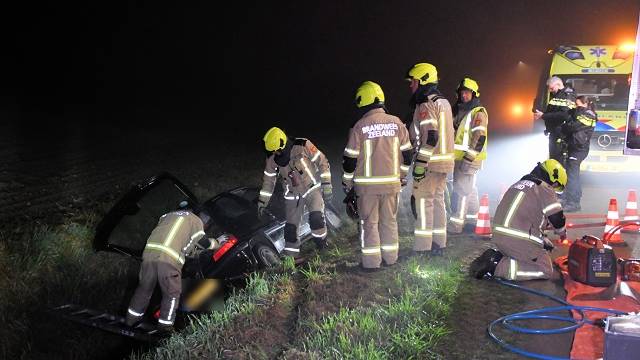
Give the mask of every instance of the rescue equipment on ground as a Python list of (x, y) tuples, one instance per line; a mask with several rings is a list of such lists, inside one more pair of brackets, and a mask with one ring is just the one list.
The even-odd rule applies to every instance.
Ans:
[(590, 286), (603, 287), (607, 287), (615, 283), (617, 279), (617, 261), (614, 251), (610, 246), (606, 245), (599, 238), (589, 235), (585, 235), (580, 239), (573, 242), (569, 248), (568, 261), (568, 266), (569, 274), (573, 280), (583, 283)]
[(611, 231), (615, 228), (619, 226), (619, 215), (617, 207), (617, 199), (611, 198), (610, 200), (604, 232), (603, 241), (609, 244), (614, 245), (619, 245), (624, 243), (621, 237), (620, 228), (615, 229), (617, 230)]
[(640, 259), (620, 259), (621, 270), (622, 274), (622, 280), (627, 281), (640, 281)]
[(481, 238), (490, 238), (492, 235), (490, 220), (489, 203), (488, 194), (484, 194), (480, 201), (479, 211), (477, 215), (477, 219), (475, 231), (475, 236)]
[[(619, 316), (622, 315), (629, 315), (625, 312), (613, 309), (600, 308), (585, 306), (577, 306), (571, 305), (563, 299), (544, 292), (532, 289), (507, 281), (497, 278), (493, 279), (499, 283), (520, 290), (547, 298), (562, 304), (562, 306), (550, 307), (526, 311), (507, 315), (493, 321), (488, 327), (488, 334), (498, 345), (514, 353), (536, 359), (554, 359), (563, 360), (568, 358), (557, 357), (531, 352), (526, 350), (512, 345), (497, 336), (494, 332), (494, 328), (499, 324), (508, 329), (514, 332), (529, 334), (559, 334), (573, 331), (586, 324), (593, 323), (585, 317), (585, 311), (600, 312)], [(515, 325), (515, 321), (528, 320), (532, 319), (539, 320), (551, 320), (569, 323), (570, 325), (563, 327), (548, 329), (550, 328), (542, 328), (538, 329)], [(577, 312), (576, 318), (570, 316), (561, 316), (557, 313), (568, 310)]]
[(627, 314), (629, 315), (607, 317), (605, 321), (604, 336), (604, 360), (631, 359), (636, 358), (640, 352), (640, 315), (636, 314)]

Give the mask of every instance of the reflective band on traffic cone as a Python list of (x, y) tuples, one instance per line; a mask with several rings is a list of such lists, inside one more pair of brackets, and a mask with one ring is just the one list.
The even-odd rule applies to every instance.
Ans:
[[(623, 220), (628, 221), (639, 221), (640, 219), (638, 212), (637, 196), (635, 190), (629, 190), (628, 195), (625, 211), (624, 215)], [(629, 225), (622, 229), (622, 232), (636, 232), (640, 231), (640, 227), (637, 225)]]
[(479, 211), (477, 217), (477, 222), (475, 230), (475, 237), (490, 238), (492, 234), (491, 231), (488, 194), (484, 194), (480, 201)]
[(610, 201), (607, 216), (606, 223), (603, 236), (603, 241), (607, 240), (609, 244), (618, 244), (623, 243), (620, 232), (620, 229), (617, 230), (612, 234), (607, 235), (610, 230), (619, 225), (619, 215), (617, 207), (617, 201), (615, 198), (611, 198)]

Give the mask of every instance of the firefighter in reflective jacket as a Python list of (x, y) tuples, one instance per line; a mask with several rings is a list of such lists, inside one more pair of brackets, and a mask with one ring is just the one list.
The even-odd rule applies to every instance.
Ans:
[(410, 88), (413, 93), (411, 101), (416, 104), (412, 123), (409, 129), (411, 137), (415, 142), (417, 150), (413, 171), (414, 182), (413, 187), (412, 208), (416, 217), (414, 251), (420, 253), (431, 252), (435, 255), (442, 255), (442, 250), (446, 247), (447, 233), (447, 218), (444, 198), (447, 176), (453, 172), (454, 164), (454, 135), (452, 113), (450, 104), (437, 88), (437, 69), (433, 65), (426, 63), (420, 63), (413, 66), (408, 72), (406, 77), (410, 82)]
[(568, 178), (566, 189), (563, 194), (563, 207), (565, 212), (575, 212), (581, 210), (581, 203), (582, 192), (580, 180), (580, 163), (587, 157), (589, 150), (590, 140), (597, 122), (597, 116), (588, 97), (583, 95), (576, 98), (576, 108), (570, 111), (571, 119), (562, 125), (562, 131), (564, 136), (567, 140), (568, 148), (568, 155), (566, 169)]
[(160, 286), (162, 297), (158, 326), (163, 331), (171, 331), (173, 327), (182, 289), (181, 271), (185, 261), (185, 257), (193, 250), (196, 244), (205, 234), (202, 220), (195, 214), (187, 201), (182, 201), (178, 210), (163, 215), (148, 238), (143, 254), (143, 259), (139, 274), (139, 283), (130, 302), (126, 318), (126, 324), (132, 326), (141, 321), (157, 282)]
[(479, 279), (494, 276), (510, 280), (549, 279), (553, 271), (552, 261), (549, 253), (553, 248), (553, 243), (544, 235), (544, 231), (550, 225), (561, 238), (566, 237), (565, 222), (562, 206), (557, 199), (556, 192), (562, 192), (567, 181), (566, 171), (558, 161), (551, 159), (537, 165), (532, 172), (511, 186), (506, 192), (498, 206), (493, 221), (493, 239), (499, 250), (489, 249), (471, 263), (470, 270), (471, 275)]
[(343, 185), (346, 194), (354, 187), (357, 198), (358, 213), (360, 218), (360, 234), (362, 257), (361, 266), (365, 269), (376, 269), (380, 267), (383, 259), (386, 265), (395, 264), (398, 256), (398, 230), (396, 218), (400, 191), (411, 162), (412, 148), (406, 127), (399, 118), (386, 113), (384, 106), (384, 93), (378, 84), (367, 80), (357, 89), (355, 98), (361, 117), (351, 128), (343, 159)]
[[(306, 205), (309, 215), (309, 222), (311, 233), (318, 248), (323, 249), (326, 245), (327, 230), (324, 214), (324, 201), (330, 201), (332, 197), (331, 175), (329, 162), (323, 153), (309, 140), (302, 138), (288, 138), (281, 129), (274, 127), (267, 131), (264, 137), (265, 149), (271, 154), (267, 157), (264, 172), (262, 189), (259, 194), (258, 209), (260, 215), (268, 204), (275, 188), (276, 180), (280, 179), (284, 191), (286, 224), (284, 230), (285, 244), (284, 253), (289, 256), (298, 257), (300, 250), (300, 242), (298, 236), (298, 228)], [(321, 176), (316, 176), (319, 171)]]
[(552, 94), (546, 110), (544, 113), (538, 110), (534, 114), (534, 120), (543, 119), (545, 124), (545, 133), (549, 138), (549, 158), (557, 160), (562, 163), (565, 161), (563, 151), (565, 138), (562, 135), (561, 126), (570, 119), (569, 111), (575, 108), (576, 95), (572, 89), (565, 87), (561, 78), (554, 76), (547, 80), (548, 91)]
[(452, 212), (449, 220), (448, 231), (452, 233), (462, 233), (465, 222), (475, 225), (479, 208), (478, 193), (476, 186), (476, 174), (482, 166), (482, 162), (486, 157), (486, 151), (488, 116), (487, 112), (480, 102), (479, 98), (480, 94), (477, 82), (469, 78), (464, 78), (457, 88), (458, 100), (453, 109), (454, 121), (453, 125), (456, 132), (454, 149), (455, 163), (453, 179)]

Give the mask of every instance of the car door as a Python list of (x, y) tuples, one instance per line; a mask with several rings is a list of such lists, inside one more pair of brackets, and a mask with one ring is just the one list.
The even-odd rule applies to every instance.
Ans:
[(194, 204), (198, 204), (197, 198), (183, 183), (169, 173), (165, 172), (134, 185), (112, 208), (97, 226), (93, 246), (96, 251), (109, 251), (121, 253), (137, 258), (141, 258), (148, 236), (157, 224), (161, 216), (170, 211), (175, 210), (181, 201), (187, 200)]

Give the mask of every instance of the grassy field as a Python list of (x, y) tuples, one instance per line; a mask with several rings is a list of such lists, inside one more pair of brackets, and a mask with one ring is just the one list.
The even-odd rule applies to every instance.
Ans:
[[(305, 249), (311, 258), (306, 264), (296, 267), (289, 261), (284, 262), (282, 268), (254, 275), (246, 287), (230, 297), (224, 308), (193, 320), (190, 327), (167, 340), (154, 350), (143, 354), (134, 354), (131, 359), (210, 359), (214, 358), (233, 359), (394, 359), (398, 358), (413, 359), (441, 358), (434, 350), (439, 343), (450, 331), (445, 322), (450, 312), (450, 305), (455, 299), (458, 286), (463, 275), (459, 263), (442, 258), (412, 257), (403, 258), (397, 265), (375, 273), (363, 273), (357, 270), (356, 228), (352, 225), (332, 238), (332, 246), (317, 256), (312, 246)], [(407, 248), (412, 239), (405, 237), (402, 243)]]
[(67, 303), (73, 303), (113, 310), (120, 308), (125, 291), (122, 281), (136, 272), (131, 264), (119, 256), (106, 254), (96, 255), (90, 246), (96, 217), (89, 214), (78, 214), (60, 225), (54, 226), (41, 225), (10, 230), (4, 228), (1, 235), (4, 241), (0, 243), (0, 273), (6, 274), (0, 278), (0, 321), (4, 324), (0, 329), (0, 358), (12, 359), (19, 358), (40, 359), (63, 358), (67, 359), (106, 358), (118, 355), (124, 341), (114, 336), (95, 336), (95, 331), (79, 328), (52, 315), (48, 309)]

